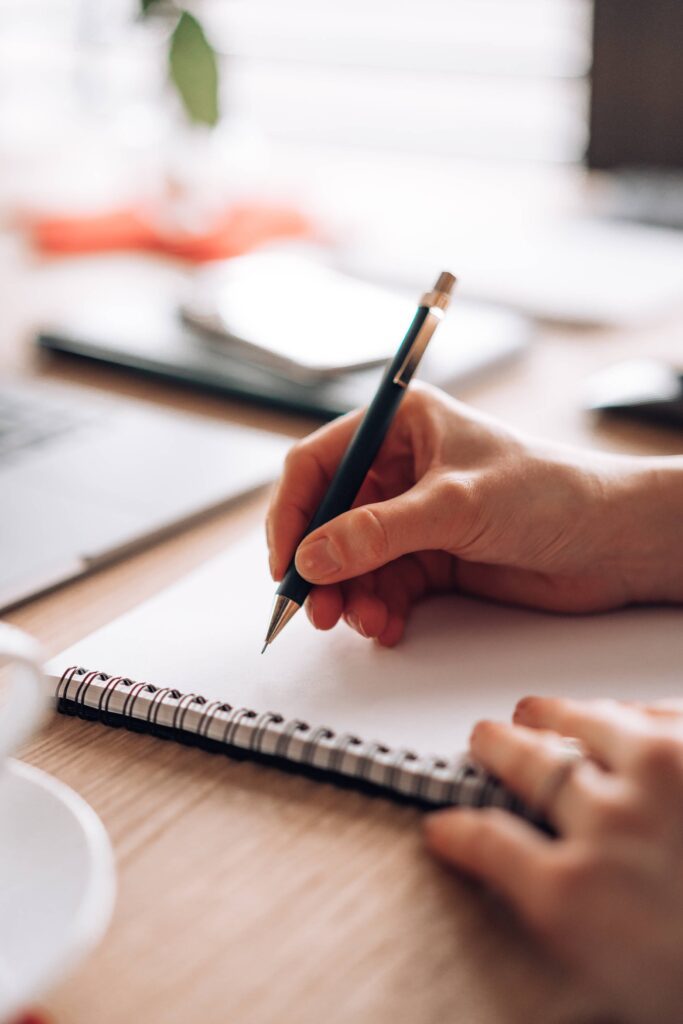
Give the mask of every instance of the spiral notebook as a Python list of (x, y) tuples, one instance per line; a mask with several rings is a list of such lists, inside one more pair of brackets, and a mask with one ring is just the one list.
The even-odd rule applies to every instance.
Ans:
[(47, 668), (61, 712), (276, 765), (424, 804), (500, 804), (523, 810), (498, 784), (463, 758), (472, 724), (481, 717), (508, 719), (518, 697), (528, 693), (636, 698), (665, 697), (680, 692), (680, 666), (683, 661), (683, 609), (647, 608), (583, 617), (548, 615), (456, 596), (431, 599), (416, 609), (403, 643), (393, 649), (381, 649), (341, 624), (329, 633), (316, 632), (300, 612), (263, 656), (260, 652), (273, 596), (263, 540), (255, 535), (52, 659)]

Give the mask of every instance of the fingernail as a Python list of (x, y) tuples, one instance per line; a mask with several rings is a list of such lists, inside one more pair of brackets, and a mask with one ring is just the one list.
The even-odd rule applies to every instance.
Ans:
[(537, 698), (532, 696), (528, 696), (519, 700), (517, 703), (513, 713), (513, 721), (518, 718), (522, 718), (532, 711)]
[(312, 610), (312, 606), (310, 600), (306, 600), (304, 606), (307, 616), (311, 624), (315, 627), (315, 622)]
[(365, 638), (369, 638), (368, 634), (363, 628), (361, 624), (358, 616), (354, 614), (350, 614), (346, 616), (346, 620), (349, 625), (362, 636)]
[(270, 520), (266, 517), (265, 526), (265, 530), (270, 573), (273, 580), (276, 579), (275, 573), (276, 565), (274, 555), (271, 532)]
[(483, 736), (481, 735), (495, 730), (498, 724), (499, 723), (489, 720), (481, 720), (476, 723), (471, 732), (470, 739), (471, 742), (475, 741)]
[(297, 570), (307, 579), (318, 579), (338, 571), (341, 567), (341, 563), (334, 548), (327, 538), (323, 537), (301, 546), (297, 552), (295, 561)]

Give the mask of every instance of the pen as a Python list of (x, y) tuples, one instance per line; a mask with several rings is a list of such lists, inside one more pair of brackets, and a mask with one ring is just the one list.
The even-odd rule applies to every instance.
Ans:
[[(412, 322), (396, 354), (387, 367), (378, 388), (339, 465), (326, 493), (305, 532), (304, 537), (327, 522), (350, 509), (389, 429), (410, 381), (434, 332), (445, 314), (456, 279), (450, 272), (441, 272), (433, 289), (422, 296)], [(277, 590), (272, 614), (262, 652), (269, 646), (303, 604), (313, 585), (297, 573), (293, 558)]]

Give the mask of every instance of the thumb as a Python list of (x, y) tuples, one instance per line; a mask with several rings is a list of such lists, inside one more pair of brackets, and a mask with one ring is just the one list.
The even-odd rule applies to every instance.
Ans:
[(374, 570), (410, 552), (445, 547), (447, 534), (447, 520), (453, 518), (453, 511), (439, 510), (428, 488), (418, 485), (396, 498), (359, 507), (342, 514), (316, 530), (303, 540), (296, 553), (295, 564), (298, 572), (310, 582), (328, 584), (352, 578)]

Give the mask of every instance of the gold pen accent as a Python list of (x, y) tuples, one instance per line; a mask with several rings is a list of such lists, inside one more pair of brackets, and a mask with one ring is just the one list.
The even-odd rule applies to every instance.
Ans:
[(451, 292), (456, 282), (456, 278), (448, 272), (442, 272), (439, 277), (433, 290), (424, 294), (420, 301), (420, 307), (428, 307), (429, 311), (409, 350), (402, 364), (393, 378), (393, 382), (402, 388), (406, 388), (418, 365), (436, 328), (443, 318), (450, 301)]

